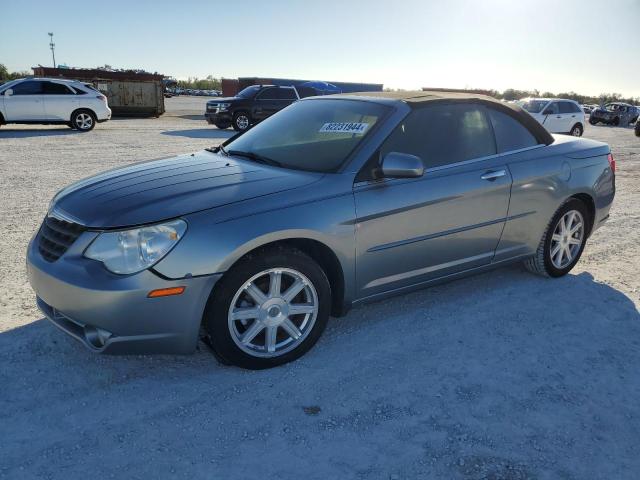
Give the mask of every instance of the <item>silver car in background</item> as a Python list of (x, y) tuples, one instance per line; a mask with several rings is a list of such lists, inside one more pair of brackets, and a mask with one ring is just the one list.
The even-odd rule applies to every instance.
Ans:
[(27, 250), (28, 275), (40, 308), (54, 324), (98, 353), (186, 353), (194, 351), (201, 333), (222, 362), (254, 369), (276, 366), (297, 359), (316, 343), (331, 316), (344, 315), (355, 305), (519, 261), (541, 276), (558, 277), (567, 274), (579, 260), (589, 235), (607, 220), (615, 192), (615, 163), (606, 143), (549, 133), (522, 109), (481, 96), (438, 92), (378, 93), (304, 98), (217, 148), (194, 154), (136, 164), (82, 180), (56, 194), (47, 215)]

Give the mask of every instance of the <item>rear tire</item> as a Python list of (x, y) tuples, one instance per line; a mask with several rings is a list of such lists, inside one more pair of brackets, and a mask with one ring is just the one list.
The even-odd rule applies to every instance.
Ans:
[(576, 137), (580, 137), (583, 135), (583, 131), (584, 131), (583, 127), (580, 123), (576, 123), (572, 128), (570, 132), (571, 135)]
[(591, 125), (595, 125), (599, 122), (597, 120), (591, 117), (589, 118), (589, 122)]
[(619, 126), (620, 124), (620, 117), (615, 117), (612, 123), (615, 126)]
[(544, 276), (556, 278), (566, 275), (578, 262), (584, 249), (592, 220), (583, 202), (575, 198), (571, 198), (558, 209), (549, 223), (541, 239), (535, 255), (524, 262), (526, 269), (533, 273)]
[(89, 110), (81, 109), (73, 112), (71, 116), (71, 123), (73, 124), (73, 128), (81, 132), (86, 132), (90, 131), (95, 127), (96, 121), (96, 117), (94, 113)]
[[(277, 247), (247, 256), (229, 270), (215, 287), (208, 302), (203, 319), (204, 328), (208, 335), (208, 340), (216, 355), (225, 362), (247, 369), (266, 369), (294, 361), (313, 347), (326, 327), (331, 307), (331, 289), (326, 274), (318, 264), (303, 252), (293, 248)], [(293, 314), (293, 309), (301, 311)]]
[(230, 124), (228, 123), (216, 123), (215, 126), (219, 129), (223, 130), (229, 128), (230, 126)]

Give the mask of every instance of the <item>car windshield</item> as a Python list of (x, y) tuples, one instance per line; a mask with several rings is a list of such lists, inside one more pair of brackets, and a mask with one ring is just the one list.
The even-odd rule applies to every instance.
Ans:
[(531, 113), (540, 113), (543, 109), (549, 102), (546, 100), (528, 100), (521, 105), (523, 109)]
[(245, 98), (250, 98), (254, 96), (260, 89), (260, 86), (256, 85), (254, 85), (245, 88), (238, 93), (237, 92), (236, 97)]
[(389, 110), (385, 105), (364, 101), (336, 99), (299, 101), (284, 109), (223, 146), (225, 151), (231, 154), (291, 169), (318, 172), (335, 172), (345, 161), (349, 155)]

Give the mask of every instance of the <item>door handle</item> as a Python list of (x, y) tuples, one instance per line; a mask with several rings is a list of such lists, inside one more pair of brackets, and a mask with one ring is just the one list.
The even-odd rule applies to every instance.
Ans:
[(498, 178), (506, 175), (506, 171), (503, 169), (501, 170), (485, 172), (480, 178), (484, 180), (493, 181)]
[(561, 116), (559, 115), (555, 118), (561, 118)]

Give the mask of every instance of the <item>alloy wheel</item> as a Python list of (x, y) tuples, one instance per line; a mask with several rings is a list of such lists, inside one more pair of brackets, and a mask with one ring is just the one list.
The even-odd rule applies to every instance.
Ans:
[(93, 124), (93, 119), (90, 114), (85, 113), (81, 113), (75, 116), (75, 123), (78, 129), (83, 130), (87, 130), (91, 128)]
[(563, 269), (569, 265), (577, 256), (584, 240), (585, 226), (582, 214), (576, 210), (570, 210), (561, 217), (553, 231), (550, 248), (550, 257), (554, 266), (559, 269)]
[(315, 288), (308, 278), (296, 270), (284, 268), (272, 268), (254, 275), (235, 293), (228, 312), (228, 328), (234, 342), (244, 352), (255, 357), (276, 357), (291, 351), (301, 344), (312, 330), (318, 314), (319, 306), (318, 296)]
[(236, 120), (236, 126), (242, 130), (248, 129), (249, 125), (249, 120), (247, 116), (245, 115), (239, 115)]

